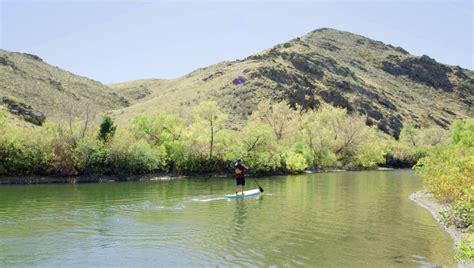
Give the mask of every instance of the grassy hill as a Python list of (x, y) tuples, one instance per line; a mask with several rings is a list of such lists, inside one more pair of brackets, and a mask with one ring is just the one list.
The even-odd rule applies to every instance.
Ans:
[(128, 101), (124, 98), (110, 91), (108, 87), (96, 81), (83, 77), (78, 76), (46, 63), (39, 57), (31, 54), (10, 52), (4, 50), (0, 50), (0, 105), (2, 105), (2, 97), (6, 96), (18, 99), (37, 110), (45, 114), (47, 118), (54, 121), (68, 118), (70, 113), (73, 117), (82, 117), (88, 106), (91, 113), (98, 113), (128, 106)]
[[(436, 125), (446, 128), (457, 118), (474, 117), (474, 72), (458, 67), (441, 64), (427, 56), (415, 57), (402, 48), (393, 46), (358, 35), (333, 29), (323, 28), (250, 56), (245, 59), (220, 63), (200, 69), (174, 80), (142, 80), (110, 85), (117, 94), (123, 94), (133, 106), (113, 111), (119, 122), (129, 122), (136, 115), (142, 113), (153, 113), (159, 110), (187, 113), (191, 107), (205, 100), (216, 100), (225, 111), (229, 113), (237, 120), (243, 120), (254, 111), (262, 100), (287, 101), (292, 105), (307, 108), (316, 108), (323, 102), (355, 112), (365, 114), (369, 125), (377, 125), (379, 129), (396, 137), (404, 123), (408, 122), (421, 127)], [(239, 78), (240, 83), (232, 83), (235, 78)]]

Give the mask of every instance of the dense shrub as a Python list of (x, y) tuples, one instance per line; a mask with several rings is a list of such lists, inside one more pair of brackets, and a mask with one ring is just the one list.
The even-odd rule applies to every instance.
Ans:
[[(421, 159), (415, 168), (416, 171), (423, 176), (425, 187), (436, 196), (435, 197), (442, 201), (450, 202), (452, 208), (450, 212), (444, 213), (442, 215), (447, 225), (454, 225), (459, 228), (463, 228), (468, 232), (473, 232), (474, 207), (474, 119), (456, 121), (451, 128), (451, 144), (439, 146), (430, 151), (427, 156)], [(461, 242), (458, 253), (455, 258), (458, 260), (473, 260), (474, 241), (469, 238)]]
[(419, 173), (424, 177), (424, 182), (426, 187), (429, 191), (433, 192), (435, 196), (441, 200), (448, 201), (458, 200), (467, 194), (472, 201), (474, 197), (474, 119), (457, 121), (453, 124), (451, 132), (451, 145), (439, 146), (429, 152), (427, 156), (421, 159), (418, 163), (415, 169)]
[(374, 167), (385, 162), (385, 156), (387, 152), (386, 146), (380, 141), (375, 139), (370, 142), (365, 142), (356, 147), (354, 155), (351, 162), (352, 165), (357, 166), (365, 167), (367, 168)]
[[(228, 120), (228, 116), (219, 109), (216, 102), (205, 102), (193, 110), (192, 116), (185, 117), (161, 112), (154, 115), (141, 115), (135, 118), (130, 128), (117, 128), (111, 117), (104, 117), (100, 125), (69, 122), (65, 126), (48, 124), (41, 128), (26, 128), (8, 125), (6, 114), (0, 111), (0, 136), (0, 173), (8, 175), (30, 174), (71, 175), (117, 175), (124, 176), (157, 172), (170, 172), (183, 174), (231, 171), (232, 162), (242, 157), (253, 173), (285, 172), (332, 167), (373, 167), (384, 164), (387, 159), (397, 159), (405, 163), (413, 164), (433, 150), (433, 145), (442, 146), (440, 139), (426, 138), (442, 132), (438, 129), (422, 130), (407, 126), (403, 133), (401, 141), (396, 141), (365, 125), (365, 117), (356, 114), (348, 115), (346, 110), (323, 105), (316, 111), (298, 111), (284, 103), (273, 105), (262, 103), (244, 126), (238, 130), (229, 128), (236, 124)], [(458, 123), (454, 128), (453, 140), (466, 146), (472, 125)]]
[(7, 174), (17, 175), (48, 174), (51, 160), (54, 156), (53, 152), (50, 146), (50, 142), (49, 138), (42, 129), (33, 129), (7, 128), (0, 136), (0, 174), (9, 175)]
[(462, 197), (465, 191), (472, 192), (469, 188), (474, 186), (474, 151), (472, 147), (471, 148), (455, 145), (436, 149), (428, 156), (420, 160), (417, 165), (416, 169), (424, 178), (425, 187), (439, 199), (445, 201), (453, 201)]
[(286, 153), (284, 158), (286, 170), (287, 169), (290, 171), (302, 171), (308, 168), (308, 166), (307, 162), (305, 158), (302, 154), (291, 151)]

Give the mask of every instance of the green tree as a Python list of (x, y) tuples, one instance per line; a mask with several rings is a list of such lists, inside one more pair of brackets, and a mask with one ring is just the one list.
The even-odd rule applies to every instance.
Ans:
[(244, 157), (247, 164), (252, 167), (253, 170), (258, 171), (268, 171), (277, 169), (281, 167), (281, 158), (275, 136), (272, 127), (265, 123), (250, 121), (241, 131), (239, 135), (240, 155)]
[(439, 199), (445, 201), (453, 201), (459, 199), (464, 195), (468, 195), (470, 200), (474, 199), (474, 129), (469, 127), (469, 120), (462, 120), (454, 123), (452, 129), (452, 141), (451, 145), (438, 147), (429, 152), (428, 156), (421, 159), (415, 168), (416, 171), (424, 177), (424, 183), (427, 189), (432, 192)]
[(451, 139), (453, 144), (456, 144), (461, 143), (467, 146), (473, 147), (474, 145), (474, 119), (466, 119), (464, 120), (460, 120), (456, 121), (452, 124), (451, 131)]
[(318, 111), (309, 112), (304, 115), (302, 121), (301, 133), (307, 145), (312, 151), (314, 158), (314, 163), (320, 166), (332, 165), (336, 164), (336, 159), (340, 159), (347, 162), (355, 155), (356, 148), (366, 140), (366, 136), (369, 130), (365, 124), (365, 120), (362, 116), (356, 115), (348, 116), (346, 110), (326, 105), (322, 105)]
[(400, 141), (410, 144), (411, 146), (415, 146), (419, 145), (419, 129), (410, 124), (405, 124), (400, 132), (400, 136), (399, 134)]
[(299, 112), (291, 108), (286, 102), (275, 103), (265, 102), (261, 102), (256, 111), (251, 115), (250, 121), (254, 121), (258, 122), (265, 123), (270, 126), (275, 136), (277, 142), (281, 142), (285, 139), (288, 139), (291, 134), (294, 134), (297, 129), (296, 125), (297, 123), (297, 119), (299, 116)]
[(219, 131), (223, 129), (228, 117), (226, 114), (219, 109), (217, 102), (213, 101), (207, 101), (202, 103), (194, 109), (194, 121), (195, 119), (194, 127), (194, 131), (201, 132), (206, 129), (209, 146), (209, 159), (213, 159), (213, 154), (215, 138)]
[(180, 140), (182, 136), (184, 127), (180, 119), (175, 115), (167, 113), (161, 112), (152, 116), (142, 115), (137, 116), (134, 120), (135, 131), (139, 134), (139, 136), (143, 135), (154, 144), (158, 145), (169, 142)]
[(432, 127), (421, 129), (419, 131), (419, 144), (423, 146), (435, 146), (441, 144), (445, 144), (449, 142), (449, 137), (450, 133), (446, 130), (436, 126), (432, 126)]
[(98, 135), (98, 139), (105, 143), (109, 142), (113, 137), (115, 135), (116, 129), (117, 128), (113, 121), (111, 117), (107, 116), (105, 117), (104, 117), (102, 122), (100, 126), (99, 134)]

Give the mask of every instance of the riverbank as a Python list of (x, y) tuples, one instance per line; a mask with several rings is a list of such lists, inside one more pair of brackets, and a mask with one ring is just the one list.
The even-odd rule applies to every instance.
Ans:
[[(424, 208), (429, 211), (438, 224), (440, 226), (449, 234), (453, 241), (455, 249), (459, 250), (460, 243), (470, 235), (472, 236), (472, 234), (465, 233), (463, 230), (453, 225), (448, 226), (444, 223), (442, 218), (441, 213), (446, 212), (451, 210), (450, 204), (443, 204), (439, 202), (434, 198), (433, 194), (428, 192), (425, 190), (421, 190), (410, 194), (409, 198), (420, 206)], [(458, 266), (463, 267), (472, 267), (472, 262), (467, 264), (463, 263), (458, 263)]]
[[(223, 178), (228, 177), (232, 179), (233, 175), (229, 173), (215, 173), (191, 174), (181, 175), (166, 173), (159, 173), (157, 174), (137, 175), (125, 177), (113, 176), (77, 176), (65, 177), (43, 176), (1, 177), (0, 178), (0, 185), (15, 184), (64, 184), (87, 183), (105, 183), (131, 181), (163, 181), (193, 177), (221, 177)], [(367, 169), (343, 169), (329, 168), (327, 169), (314, 171), (310, 170), (298, 173), (292, 172), (280, 172), (260, 174), (250, 174), (249, 177), (274, 176), (295, 175), (299, 174), (320, 173), (340, 172), (349, 171), (358, 171), (369, 170)], [(372, 170), (387, 171), (394, 170), (393, 168), (380, 167)]]
[(26, 184), (64, 184), (87, 183), (109, 183), (113, 182), (136, 181), (164, 181), (182, 178), (187, 176), (183, 176), (164, 174), (149, 174), (151, 175), (135, 176), (130, 176), (125, 179), (117, 176), (84, 176), (62, 177), (44, 177), (40, 176), (20, 177), (0, 177), (0, 185), (15, 184), (25, 185)]

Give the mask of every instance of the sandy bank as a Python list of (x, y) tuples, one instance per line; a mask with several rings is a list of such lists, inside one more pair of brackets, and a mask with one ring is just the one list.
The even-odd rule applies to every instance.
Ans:
[(462, 233), (461, 230), (452, 225), (448, 227), (442, 222), (442, 218), (440, 214), (442, 212), (448, 211), (451, 209), (449, 205), (440, 203), (434, 199), (433, 195), (425, 190), (421, 190), (411, 194), (409, 198), (416, 203), (430, 212), (435, 219), (438, 224), (451, 236), (456, 246), (457, 246), (462, 239), (465, 238), (466, 234)]
[[(455, 249), (457, 250), (459, 245), (461, 241), (469, 236), (471, 236), (474, 234), (469, 234), (464, 232), (460, 229), (452, 225), (448, 226), (442, 222), (442, 218), (440, 213), (451, 210), (450, 204), (444, 204), (440, 203), (434, 198), (433, 194), (428, 192), (425, 190), (420, 190), (410, 195), (409, 198), (416, 203), (430, 212), (435, 219), (438, 224), (450, 235), (454, 242)], [(474, 263), (470, 262), (468, 263), (458, 263), (458, 267), (474, 267)]]

